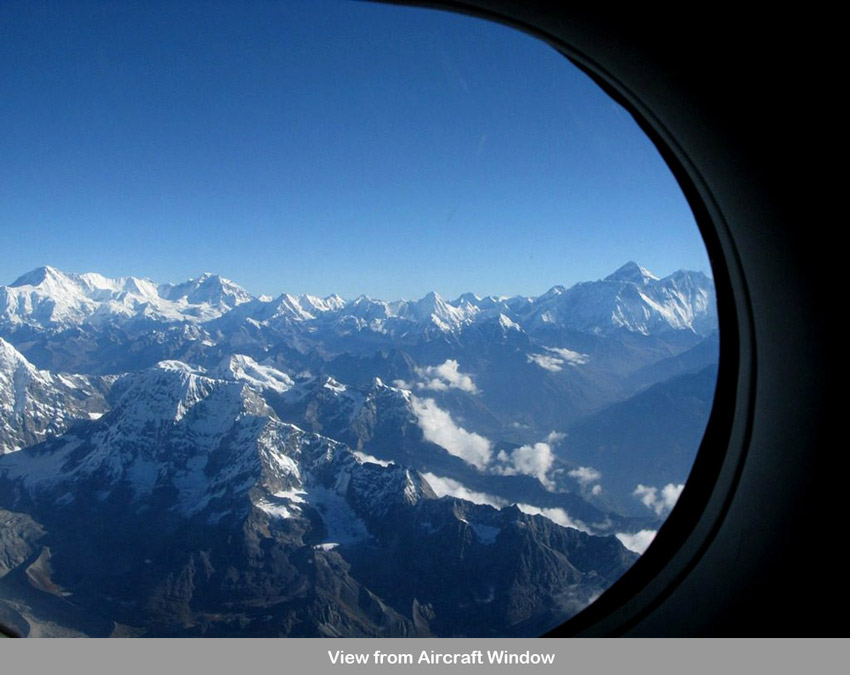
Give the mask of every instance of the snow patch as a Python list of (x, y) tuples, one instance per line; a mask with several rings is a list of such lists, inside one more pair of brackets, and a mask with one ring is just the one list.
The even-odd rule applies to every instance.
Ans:
[(496, 540), (501, 530), (501, 528), (470, 522), (469, 525), (476, 535), (481, 543), (485, 545), (492, 545)]
[(282, 504), (272, 503), (264, 500), (260, 500), (255, 505), (264, 512), (274, 517), (287, 519), (294, 517), (294, 511)]
[(304, 490), (289, 489), (291, 490), (283, 490), (272, 493), (275, 497), (287, 499), (295, 503), (306, 503), (306, 500), (301, 496), (308, 493)]

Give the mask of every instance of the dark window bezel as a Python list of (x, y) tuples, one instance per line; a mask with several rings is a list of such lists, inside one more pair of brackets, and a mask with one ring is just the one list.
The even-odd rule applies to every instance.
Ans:
[[(411, 5), (451, 11), (496, 21), (534, 36), (551, 45), (596, 82), (610, 97), (623, 106), (653, 143), (675, 177), (692, 210), (708, 252), (717, 293), (720, 350), (718, 376), (712, 411), (693, 468), (675, 508), (658, 532), (651, 546), (616, 583), (584, 611), (547, 633), (546, 637), (625, 635), (664, 601), (697, 565), (719, 531), (734, 496), (743, 468), (753, 422), (753, 396), (756, 373), (756, 359), (753, 316), (743, 268), (725, 215), (699, 165), (667, 127), (642, 92), (650, 85), (639, 76), (627, 81), (605, 66), (617, 50), (602, 42), (579, 47), (569, 34), (588, 37), (590, 32), (580, 9), (544, 2), (517, 3), (506, 0), (474, 0), (470, 2), (430, 2), (426, 0), (376, 0), (389, 4)], [(653, 77), (651, 68), (645, 77)]]

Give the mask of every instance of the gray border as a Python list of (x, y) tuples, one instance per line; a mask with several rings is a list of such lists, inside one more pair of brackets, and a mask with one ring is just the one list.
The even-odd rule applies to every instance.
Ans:
[[(801, 674), (839, 672), (850, 655), (850, 640), (846, 639), (645, 639), (455, 639), (335, 639), (292, 639), (132, 640), (86, 639), (4, 640), (0, 652), (4, 673), (85, 673), (89, 675), (146, 675), (188, 672), (209, 675), (253, 672), (272, 673), (348, 673), (352, 675), (383, 673), (479, 673), (488, 672), (521, 673), (650, 673), (654, 675), (741, 673)], [(554, 665), (472, 666), (414, 665), (410, 666), (330, 665), (328, 650), (372, 655), (376, 650), (396, 654), (429, 651), (467, 653), (477, 650), (507, 651), (518, 655), (524, 652), (554, 654)]]

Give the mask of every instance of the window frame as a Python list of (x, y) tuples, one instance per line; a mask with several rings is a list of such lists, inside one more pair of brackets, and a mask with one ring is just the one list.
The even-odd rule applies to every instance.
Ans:
[(676, 179), (693, 212), (710, 258), (717, 296), (720, 348), (718, 377), (712, 411), (690, 475), (675, 507), (659, 530), (652, 544), (633, 566), (596, 601), (570, 620), (546, 633), (545, 637), (626, 635), (635, 630), (645, 618), (662, 605), (697, 566), (723, 525), (741, 478), (752, 433), (756, 371), (755, 334), (751, 299), (739, 251), (724, 207), (703, 167), (707, 162), (681, 143), (679, 130), (672, 130), (665, 119), (682, 122), (682, 111), (658, 101), (657, 69), (620, 68), (634, 43), (615, 33), (617, 26), (591, 11), (538, 0), (518, 3), (511, 0), (470, 0), (463, 2), (416, 0), (375, 0), (387, 4), (408, 5), (452, 11), (502, 23), (547, 42), (593, 80), (630, 113), (661, 154)]

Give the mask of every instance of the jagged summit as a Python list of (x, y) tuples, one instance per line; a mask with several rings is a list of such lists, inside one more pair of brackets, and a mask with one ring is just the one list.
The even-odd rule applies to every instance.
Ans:
[(55, 268), (48, 266), (41, 266), (22, 275), (10, 284), (11, 287), (32, 286), (37, 286), (43, 283), (51, 277), (55, 278), (64, 276), (60, 271)]
[(659, 278), (650, 271), (633, 261), (629, 261), (614, 272), (604, 278), (604, 281), (629, 282), (644, 285), (652, 281), (659, 281)]
[(179, 284), (158, 284), (150, 280), (133, 277), (110, 279), (96, 273), (68, 274), (47, 265), (20, 276), (12, 285), (0, 288), (0, 325), (63, 328), (92, 324), (121, 324), (138, 320), (171, 324), (215, 324), (215, 331), (302, 331), (317, 335), (329, 330), (339, 335), (380, 335), (387, 339), (399, 336), (435, 335), (462, 332), (472, 326), (497, 321), (527, 333), (553, 327), (597, 334), (620, 330), (643, 333), (671, 330), (694, 330), (702, 334), (716, 328), (713, 282), (705, 274), (681, 270), (661, 279), (631, 260), (601, 281), (579, 283), (571, 287), (555, 285), (538, 297), (483, 297), (467, 292), (451, 302), (432, 290), (419, 300), (378, 300), (362, 295), (348, 302), (335, 293), (326, 297), (283, 293), (273, 299), (256, 298), (235, 283), (210, 271)]
[(191, 304), (210, 304), (216, 306), (233, 307), (253, 299), (249, 293), (233, 282), (219, 275), (206, 272), (197, 278), (189, 280), (177, 285), (164, 284), (159, 287), (160, 296), (169, 300), (177, 301), (184, 300)]

